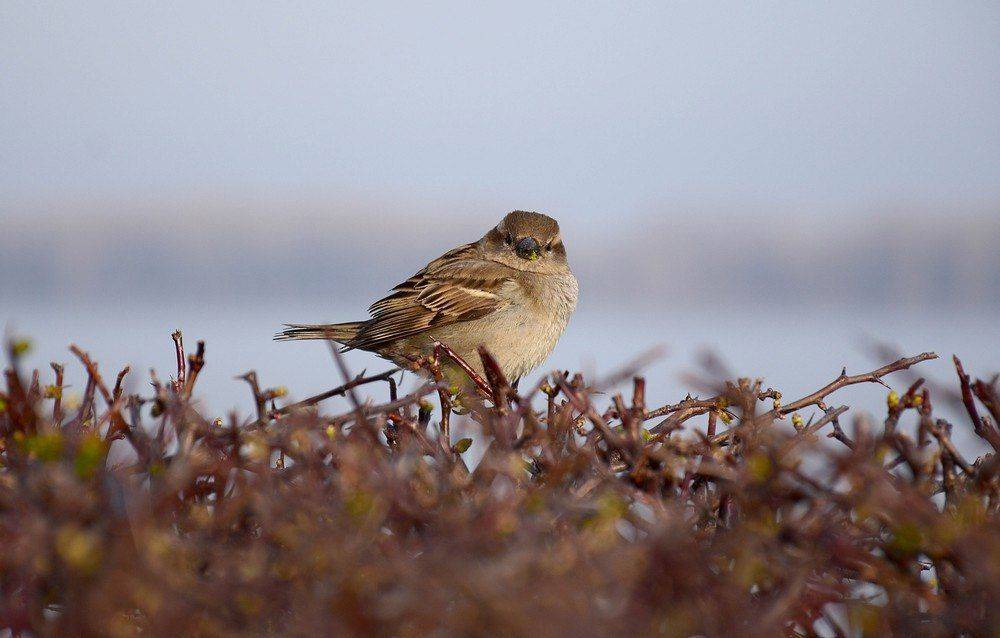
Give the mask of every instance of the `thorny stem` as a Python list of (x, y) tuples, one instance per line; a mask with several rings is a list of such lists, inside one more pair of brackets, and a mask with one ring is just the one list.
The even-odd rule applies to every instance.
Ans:
[(764, 418), (773, 418), (793, 412), (812, 405), (820, 405), (825, 397), (846, 386), (862, 383), (878, 383), (884, 386), (888, 387), (881, 378), (889, 374), (906, 369), (921, 362), (938, 358), (938, 354), (931, 352), (926, 352), (915, 356), (900, 359), (868, 373), (850, 376), (846, 375), (846, 369), (842, 370), (839, 377), (819, 390), (798, 400), (784, 406), (777, 410), (772, 410), (766, 414)]

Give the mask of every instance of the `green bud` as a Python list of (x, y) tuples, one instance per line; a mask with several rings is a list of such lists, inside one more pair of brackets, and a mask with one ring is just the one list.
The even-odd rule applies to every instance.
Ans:
[(31, 341), (27, 339), (17, 339), (12, 342), (11, 347), (12, 355), (15, 357), (20, 357), (30, 352), (32, 345)]

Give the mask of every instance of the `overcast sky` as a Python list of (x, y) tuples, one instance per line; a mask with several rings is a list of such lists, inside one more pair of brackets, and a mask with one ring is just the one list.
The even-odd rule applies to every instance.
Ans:
[(0, 206), (15, 213), (12, 202), (57, 198), (246, 193), (267, 197), (293, 193), (345, 199), (381, 198), (483, 202), (586, 214), (646, 212), (663, 201), (827, 202), (846, 211), (892, 202), (991, 206), (1000, 201), (1000, 2), (876, 3), (665, 3), (430, 3), (66, 2), (2, 1), (0, 12)]

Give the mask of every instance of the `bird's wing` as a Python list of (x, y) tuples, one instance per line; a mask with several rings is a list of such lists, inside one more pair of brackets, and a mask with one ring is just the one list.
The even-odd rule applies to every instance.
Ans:
[(432, 330), (439, 327), (480, 318), (501, 308), (508, 303), (501, 295), (501, 289), (512, 281), (513, 270), (496, 262), (481, 259), (474, 244), (469, 244), (450, 251), (393, 289), (392, 293), (376, 302), (369, 308), (372, 318), (362, 326), (356, 337), (347, 346), (373, 351), (390, 342)]

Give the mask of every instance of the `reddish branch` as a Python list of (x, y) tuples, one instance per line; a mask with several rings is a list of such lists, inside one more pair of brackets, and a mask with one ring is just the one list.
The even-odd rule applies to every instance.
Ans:
[(817, 391), (782, 407), (767, 413), (764, 418), (776, 418), (780, 415), (788, 414), (812, 405), (824, 408), (823, 399), (834, 392), (846, 386), (863, 383), (877, 383), (889, 387), (881, 378), (898, 371), (905, 370), (916, 364), (924, 361), (936, 359), (938, 355), (932, 352), (926, 352), (915, 356), (900, 359), (868, 373), (850, 376), (846, 375), (846, 367), (836, 379)]
[(81, 407), (82, 411), (78, 416), (78, 423), (83, 423), (86, 418), (87, 411), (92, 403), (92, 392), (95, 387), (101, 394), (109, 409), (107, 414), (110, 424), (106, 438), (115, 439), (125, 435), (129, 429), (121, 413), (121, 383), (130, 370), (129, 365), (122, 369), (117, 376), (115, 387), (113, 392), (108, 389), (98, 369), (98, 365), (90, 358), (89, 354), (72, 343), (69, 350), (83, 363), (88, 375), (88, 385), (90, 398), (85, 397), (84, 403)]
[[(979, 415), (972, 389), (969, 375), (965, 373), (962, 363), (957, 356), (953, 356), (953, 360), (960, 383), (962, 400), (973, 424), (976, 434), (988, 442), (996, 450), (1000, 454), (1000, 433), (995, 425), (989, 422)], [(996, 401), (994, 392), (992, 401), (988, 400), (991, 396), (986, 392), (987, 386), (978, 380), (976, 384), (987, 398), (986, 404), (994, 411), (996, 411)]]
[(399, 372), (400, 368), (394, 368), (375, 375), (365, 376), (359, 375), (344, 384), (294, 403), (284, 405), (274, 410), (270, 411), (268, 415), (272, 418), (290, 413), (303, 408), (308, 407), (335, 396), (343, 396), (349, 391), (367, 384), (382, 381), (392, 381), (392, 376)]
[(205, 341), (199, 340), (196, 347), (196, 352), (188, 356), (188, 367), (183, 394), (185, 398), (189, 398), (191, 395), (198, 377), (205, 364)]
[(490, 398), (493, 394), (490, 386), (461, 356), (456, 353), (446, 344), (435, 339), (434, 344), (434, 357), (439, 360), (442, 355), (446, 356), (461, 369), (465, 372), (468, 377), (472, 380), (476, 388), (483, 394), (484, 398)]

